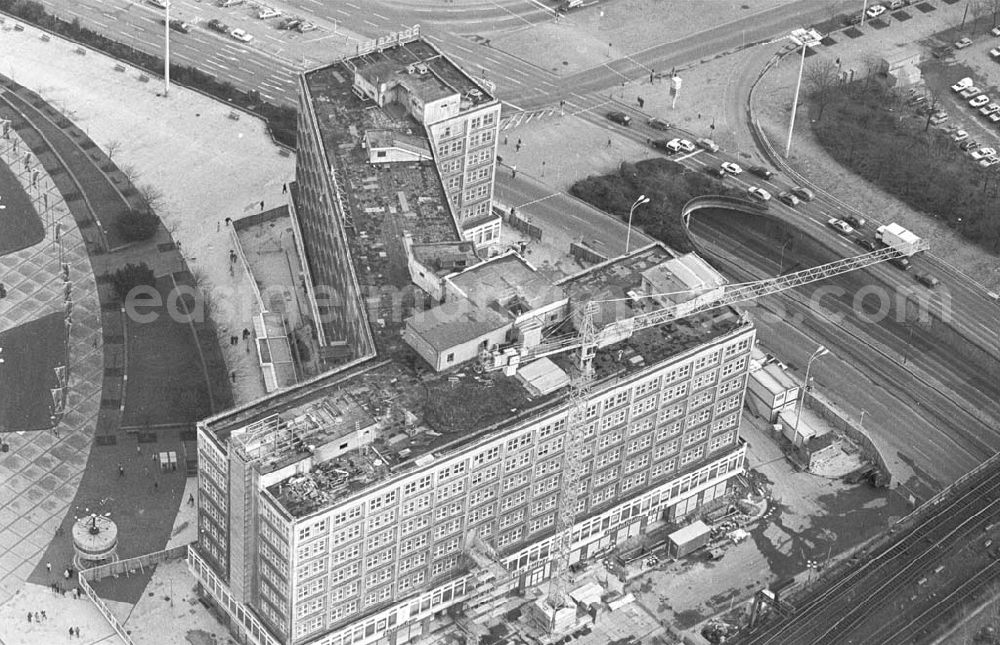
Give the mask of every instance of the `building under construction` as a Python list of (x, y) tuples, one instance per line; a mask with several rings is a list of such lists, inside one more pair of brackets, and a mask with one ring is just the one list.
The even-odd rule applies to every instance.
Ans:
[[(319, 226), (311, 217), (321, 212), (338, 243), (339, 282), (326, 285), (340, 299), (326, 311), (315, 310), (331, 340), (348, 346), (350, 361), (313, 380), (199, 423), (199, 539), (188, 559), (203, 595), (217, 606), (241, 640), (256, 643), (408, 643), (489, 613), (515, 589), (545, 584), (555, 568), (597, 555), (662, 520), (680, 520), (726, 492), (730, 480), (743, 470), (745, 447), (737, 434), (755, 329), (731, 307), (709, 307), (725, 290), (722, 278), (700, 259), (656, 244), (553, 281), (516, 253), (488, 253), (488, 243), (469, 235), (455, 209), (468, 208), (465, 223), (479, 228), (478, 190), (468, 194), (471, 205), (448, 199), (435, 144), (427, 146), (431, 159), (415, 154), (421, 130), (381, 127), (374, 134), (324, 113), (364, 115), (363, 125), (402, 119), (407, 87), (416, 92), (473, 83), (423, 41), (398, 41), (303, 78), (306, 113), (300, 116), (299, 186), (293, 191), (299, 236)], [(365, 69), (375, 70), (380, 88), (389, 77), (403, 84), (392, 101), (349, 89)], [(383, 163), (372, 145), (392, 139), (405, 143), (397, 160)], [(313, 269), (323, 263), (326, 250), (296, 241)], [(455, 95), (473, 106), (486, 99), (466, 88)], [(392, 205), (374, 203), (389, 185), (395, 188)], [(560, 526), (570, 538), (566, 561), (560, 557)], [(582, 354), (590, 367), (585, 376), (580, 370)]]

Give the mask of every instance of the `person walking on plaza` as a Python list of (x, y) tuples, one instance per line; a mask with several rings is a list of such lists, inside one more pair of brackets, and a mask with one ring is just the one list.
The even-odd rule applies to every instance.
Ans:
[(52, 563), (48, 562), (46, 564), (47, 573), (50, 574), (51, 574), (51, 564)]
[(125, 476), (123, 464), (119, 463), (118, 468), (119, 473), (119, 477), (121, 478)]
[(27, 618), (29, 623), (33, 622), (32, 621), (33, 614), (29, 611), (27, 614)]
[(194, 506), (195, 502), (195, 501), (194, 497), (193, 493), (189, 494), (188, 505), (190, 506)]
[(70, 638), (72, 638), (74, 634), (74, 630), (73, 627), (70, 627), (69, 630), (69, 634)]

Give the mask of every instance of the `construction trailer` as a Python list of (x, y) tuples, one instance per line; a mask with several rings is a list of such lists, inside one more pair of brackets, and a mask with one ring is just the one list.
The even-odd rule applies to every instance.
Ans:
[(672, 533), (668, 537), (668, 556), (677, 560), (695, 551), (708, 544), (711, 528), (703, 522), (699, 520)]

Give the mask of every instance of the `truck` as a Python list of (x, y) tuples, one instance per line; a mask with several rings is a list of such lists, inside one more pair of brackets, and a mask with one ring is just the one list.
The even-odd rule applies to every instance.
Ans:
[(879, 226), (876, 231), (876, 240), (885, 246), (893, 248), (897, 250), (905, 256), (911, 256), (917, 252), (920, 238), (907, 229), (895, 223), (891, 223), (887, 225)]

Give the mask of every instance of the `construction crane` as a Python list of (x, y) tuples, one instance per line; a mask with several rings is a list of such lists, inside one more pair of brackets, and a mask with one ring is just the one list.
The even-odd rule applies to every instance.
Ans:
[(927, 248), (926, 242), (919, 240), (909, 245), (885, 248), (778, 277), (754, 282), (726, 285), (719, 289), (718, 297), (699, 302), (684, 302), (641, 313), (629, 318), (615, 321), (597, 330), (593, 319), (601, 302), (591, 301), (584, 305), (576, 333), (557, 337), (530, 348), (522, 348), (518, 354), (521, 364), (537, 358), (574, 349), (579, 349), (575, 375), (571, 380), (569, 415), (567, 419), (566, 442), (563, 458), (563, 476), (560, 484), (555, 529), (552, 567), (547, 601), (551, 611), (550, 631), (556, 632), (556, 615), (559, 609), (571, 605), (567, 600), (569, 581), (568, 573), (578, 498), (582, 440), (593, 377), (592, 362), (597, 349), (622, 340), (641, 330), (661, 325), (702, 312), (758, 298), (867, 267), (887, 260), (910, 255)]

